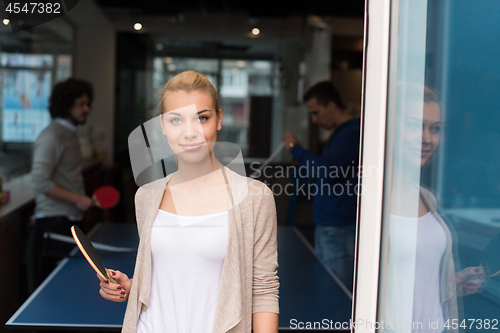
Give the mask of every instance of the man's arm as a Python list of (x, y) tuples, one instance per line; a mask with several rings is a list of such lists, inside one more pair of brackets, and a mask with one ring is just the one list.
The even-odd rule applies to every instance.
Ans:
[[(307, 167), (308, 172), (317, 176), (331, 171), (327, 169), (334, 166), (340, 169), (339, 172), (349, 172), (351, 167), (352, 168), (358, 167), (352, 163), (357, 160), (359, 156), (359, 133), (356, 131), (347, 131), (349, 132), (339, 133), (330, 147), (327, 148), (322, 155), (317, 155), (310, 152), (304, 148), (297, 142), (290, 150), (290, 152), (295, 158), (301, 166)], [(316, 170), (312, 171), (314, 167)], [(324, 169), (326, 167), (326, 172)]]
[(93, 204), (93, 200), (86, 196), (82, 196), (75, 193), (69, 191), (63, 188), (56, 184), (45, 194), (50, 197), (58, 200), (67, 201), (75, 204), (80, 210), (85, 211), (89, 209)]
[(32, 182), (34, 190), (38, 192), (44, 193), (50, 197), (55, 199), (74, 203), (80, 210), (84, 211), (91, 207), (93, 203), (91, 198), (74, 193), (63, 188), (54, 182), (52, 178), (59, 159), (62, 152), (62, 147), (57, 144), (58, 140), (57, 136), (51, 133), (44, 133), (43, 136), (39, 137), (34, 146), (33, 153), (33, 160), (31, 173), (32, 177)]

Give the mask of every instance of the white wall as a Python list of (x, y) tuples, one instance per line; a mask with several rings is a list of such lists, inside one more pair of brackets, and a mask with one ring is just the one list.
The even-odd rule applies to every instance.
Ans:
[(66, 14), (67, 19), (75, 25), (73, 69), (73, 77), (89, 80), (94, 85), (94, 100), (91, 113), (85, 126), (78, 131), (83, 136), (90, 136), (94, 139), (102, 138), (102, 144), (94, 146), (95, 150), (105, 150), (105, 163), (108, 165), (112, 163), (113, 157), (114, 125), (115, 91), (115, 30), (94, 0), (85, 0), (78, 3), (76, 7)]

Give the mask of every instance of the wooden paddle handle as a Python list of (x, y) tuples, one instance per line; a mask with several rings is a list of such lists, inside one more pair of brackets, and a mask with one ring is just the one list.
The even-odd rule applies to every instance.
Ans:
[[(106, 269), (107, 273), (108, 273), (107, 276), (109, 280), (111, 283), (121, 285), (117, 280), (110, 276), (109, 270)], [(124, 288), (123, 290), (125, 290)], [(123, 286), (122, 287), (123, 289)]]
[(100, 207), (100, 205), (96, 197), (95, 198), (95, 193), (94, 195), (93, 193), (92, 198), (94, 205), (98, 207), (99, 209)]
[(120, 286), (120, 283), (116, 280), (114, 278), (107, 276), (109, 277), (109, 281), (114, 284), (119, 284)]

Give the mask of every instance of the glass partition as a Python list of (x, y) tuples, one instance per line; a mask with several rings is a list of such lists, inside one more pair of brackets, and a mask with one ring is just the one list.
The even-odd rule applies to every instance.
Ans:
[(500, 297), (500, 178), (498, 171), (500, 164), (500, 116), (498, 112), (500, 77), (500, 66), (497, 60), (500, 53), (500, 22), (498, 18), (499, 2), (491, 0), (478, 2), (462, 1), (402, 1), (391, 1), (391, 20), (384, 183), (381, 256), (379, 280), (377, 329), (398, 332), (451, 332), (499, 328)]

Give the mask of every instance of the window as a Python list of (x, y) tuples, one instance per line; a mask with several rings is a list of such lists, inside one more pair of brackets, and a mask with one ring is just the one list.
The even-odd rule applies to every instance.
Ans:
[(0, 132), (0, 140), (5, 151), (19, 144), (29, 144), (35, 141), (39, 134), (50, 122), (50, 115), (48, 111), (48, 101), (54, 84), (71, 76), (72, 60), (71, 52), (72, 44), (72, 26), (62, 19), (58, 19), (25, 31), (14, 33), (6, 26), (0, 27), (0, 40), (2, 47), (0, 54), (0, 117), (1, 121)]
[(355, 317), (356, 331), (390, 330), (396, 332), (443, 332), (490, 329), (498, 326), (500, 307), (500, 222), (500, 177), (497, 172), (500, 161), (497, 147), (500, 141), (497, 87), (500, 67), (495, 59), (500, 55), (498, 20), (498, 2), (424, 1), (393, 0), (382, 3), (369, 0), (368, 40), (365, 86), (362, 194), (360, 207)]
[(41, 132), (50, 122), (50, 115), (48, 111), (48, 101), (54, 84), (71, 76), (72, 70), (72, 51), (73, 27), (63, 18), (59, 18), (31, 29), (13, 33), (9, 26), (0, 23), (0, 176), (5, 180), (21, 175), (29, 171), (31, 167), (31, 146)]
[(2, 116), (2, 136), (1, 138), (3, 142), (34, 142), (40, 133), (50, 122), (50, 115), (48, 112), (48, 100), (50, 96), (51, 90), (53, 59), (52, 55), (43, 55), (0, 53), (1, 68)]

